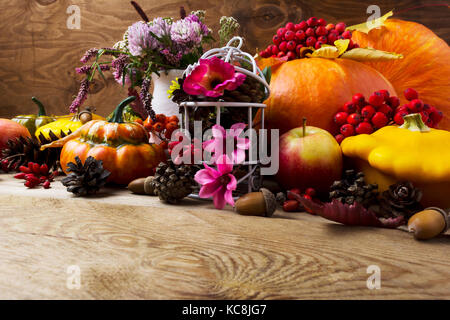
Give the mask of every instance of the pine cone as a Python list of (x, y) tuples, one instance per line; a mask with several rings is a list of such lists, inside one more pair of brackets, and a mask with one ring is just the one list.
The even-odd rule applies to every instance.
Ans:
[[(20, 166), (25, 165), (25, 166), (30, 162), (41, 164), (47, 164), (50, 170), (56, 171), (59, 167), (59, 159), (62, 148), (48, 148), (44, 150), (40, 150), (41, 145), (47, 144), (51, 142), (59, 139), (51, 130), (49, 133), (49, 139), (45, 138), (41, 132), (38, 138), (34, 137), (21, 137), (9, 140), (8, 140), (6, 149), (3, 149), (0, 155), (0, 160), (6, 159), (9, 163), (8, 164), (7, 169), (12, 170), (17, 170)], [(61, 130), (61, 138), (67, 135)], [(69, 129), (69, 134), (71, 133)]]
[(355, 202), (362, 204), (366, 208), (376, 203), (377, 198), (378, 194), (378, 186), (375, 184), (365, 184), (364, 173), (360, 172), (357, 173), (355, 170), (345, 170), (343, 180), (335, 181), (330, 188), (329, 196), (331, 200), (336, 199), (343, 203), (351, 205)]
[(256, 79), (250, 76), (247, 76), (243, 84), (239, 86), (239, 87), (232, 91), (225, 90), (225, 94), (221, 97), (224, 101), (231, 102), (245, 102), (260, 103), (264, 100), (265, 96), (264, 88), (263, 84)]
[(75, 158), (76, 163), (69, 162), (67, 171), (71, 172), (66, 177), (61, 180), (62, 184), (67, 187), (67, 191), (73, 193), (77, 196), (83, 196), (96, 193), (102, 187), (106, 184), (106, 179), (110, 176), (110, 172), (103, 168), (103, 161), (97, 160), (90, 155), (83, 164), (77, 155)]
[(398, 216), (402, 215), (408, 218), (423, 209), (419, 202), (422, 197), (422, 193), (419, 189), (415, 188), (411, 182), (400, 182), (390, 186), (389, 189), (383, 192), (380, 199), (380, 205), (383, 212), (387, 215), (393, 215)]
[(160, 200), (173, 204), (177, 203), (182, 199), (191, 193), (195, 184), (193, 170), (192, 166), (186, 165), (175, 165), (170, 159), (167, 163), (161, 162), (157, 167), (153, 182), (154, 192), (159, 196)]

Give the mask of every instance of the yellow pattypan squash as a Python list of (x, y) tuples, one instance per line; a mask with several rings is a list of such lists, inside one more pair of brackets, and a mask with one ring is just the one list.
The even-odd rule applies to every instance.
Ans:
[(380, 191), (388, 190), (389, 185), (402, 181), (410, 181), (423, 191), (423, 197), (421, 202), (425, 205), (439, 206), (443, 208), (450, 208), (450, 132), (445, 130), (438, 130), (427, 127), (423, 122), (419, 114), (412, 114), (404, 117), (405, 121), (402, 126), (387, 126), (382, 128), (370, 135), (364, 134), (347, 138), (342, 142), (341, 147), (344, 155), (349, 158), (353, 165), (365, 173), (367, 183), (378, 183)]
[[(35, 134), (37, 138), (42, 133), (46, 139), (50, 139), (50, 132), (54, 132), (53, 133), (56, 137), (60, 138), (73, 132), (74, 132), (84, 124), (79, 120), (78, 114), (70, 114), (68, 115), (56, 117), (56, 121), (50, 123), (39, 128)], [(102, 117), (93, 113), (92, 114), (92, 120), (106, 120)]]

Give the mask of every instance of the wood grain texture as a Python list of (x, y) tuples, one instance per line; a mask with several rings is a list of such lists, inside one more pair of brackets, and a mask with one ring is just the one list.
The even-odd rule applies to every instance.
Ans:
[[(0, 24), (0, 117), (11, 117), (15, 115), (35, 112), (35, 107), (30, 100), (31, 95), (37, 95), (47, 106), (50, 114), (66, 114), (73, 97), (77, 93), (80, 77), (74, 73), (75, 67), (80, 66), (79, 60), (85, 50), (94, 47), (110, 46), (120, 39), (127, 26), (140, 18), (129, 3), (124, 0), (37, 0), (10, 1), (2, 0), (0, 4), (1, 19)], [(207, 10), (207, 24), (217, 31), (218, 19), (223, 15), (233, 15), (242, 26), (241, 33), (246, 39), (247, 50), (252, 52), (267, 45), (277, 29), (288, 21), (294, 21), (314, 15), (325, 18), (330, 21), (344, 21), (350, 24), (362, 22), (367, 18), (366, 9), (374, 1), (336, 0), (308, 1), (304, 0), (229, 0), (225, 1), (199, 0), (184, 1), (176, 0), (140, 0), (139, 2), (151, 18), (158, 16), (168, 16), (177, 17), (181, 5), (185, 6), (187, 11), (202, 9)], [(447, 41), (450, 39), (449, 8), (432, 6), (434, 4), (424, 0), (376, 0), (383, 13), (395, 8), (399, 13), (398, 17), (423, 23)], [(112, 109), (126, 94), (126, 90), (120, 88), (109, 74), (106, 81), (98, 79), (86, 104), (97, 108), (98, 114), (107, 115)], [(67, 15), (66, 10), (70, 4), (78, 5), (81, 10), (81, 30), (69, 30), (66, 26)], [(424, 5), (429, 6), (414, 9)]]
[[(165, 205), (154, 197), (133, 195), (124, 190), (108, 189), (97, 198), (88, 200), (72, 198), (59, 183), (54, 183), (51, 191), (39, 189), (27, 190), (9, 175), (0, 175), (0, 182), (0, 299), (300, 299), (397, 299), (450, 298), (450, 259), (448, 254), (450, 239), (448, 235), (426, 242), (415, 241), (410, 234), (401, 231), (342, 226), (304, 213), (288, 213), (277, 211), (273, 218), (248, 217), (237, 215), (230, 210), (216, 211), (209, 202), (187, 200), (178, 206)], [(381, 290), (368, 290), (366, 267), (377, 264), (381, 269)], [(69, 265), (78, 265), (81, 270), (81, 289), (69, 290), (66, 286), (67, 275), (66, 270)]]

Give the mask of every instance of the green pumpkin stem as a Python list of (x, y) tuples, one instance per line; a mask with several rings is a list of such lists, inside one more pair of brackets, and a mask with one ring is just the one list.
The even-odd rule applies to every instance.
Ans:
[(422, 121), (422, 117), (419, 113), (415, 113), (413, 114), (406, 115), (402, 118), (404, 119), (404, 124), (399, 128), (406, 129), (407, 129), (411, 131), (428, 132), (430, 131), (430, 128)]
[(38, 117), (45, 116), (46, 116), (46, 113), (44, 105), (35, 97), (34, 96), (30, 99), (38, 106)]
[(129, 96), (118, 104), (118, 105), (114, 111), (114, 112), (109, 122), (118, 123), (124, 123), (123, 116), (123, 110), (125, 107), (126, 106), (136, 99), (136, 97), (134, 96)]

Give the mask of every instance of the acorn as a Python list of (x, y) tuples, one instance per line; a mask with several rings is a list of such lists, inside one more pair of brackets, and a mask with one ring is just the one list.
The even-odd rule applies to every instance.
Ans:
[(242, 215), (255, 216), (260, 216), (271, 217), (275, 210), (277, 205), (276, 197), (272, 192), (265, 188), (261, 188), (259, 192), (254, 192), (248, 193), (244, 195), (237, 200), (234, 208), (237, 213)]
[(449, 225), (449, 220), (447, 212), (439, 208), (435, 207), (429, 207), (424, 210), (419, 212), (415, 214), (409, 219), (408, 224), (408, 231), (413, 232), (415, 238), (421, 240), (430, 239), (444, 232), (448, 229)]
[(156, 195), (154, 192), (154, 188), (152, 182), (154, 180), (154, 176), (149, 176), (145, 178), (139, 178), (129, 183), (128, 188), (131, 192), (138, 194)]
[(82, 124), (84, 124), (92, 120), (93, 118), (91, 110), (88, 106), (87, 108), (79, 113), (78, 117)]

